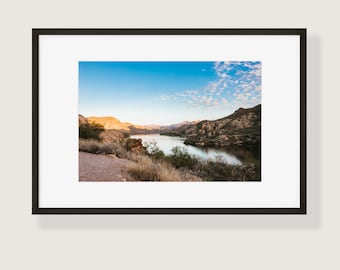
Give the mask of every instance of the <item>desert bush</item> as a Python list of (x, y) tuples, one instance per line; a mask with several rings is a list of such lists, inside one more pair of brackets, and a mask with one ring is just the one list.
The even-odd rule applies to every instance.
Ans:
[(256, 173), (255, 170), (255, 164), (248, 164), (240, 166), (235, 166), (235, 167), (232, 171), (232, 176), (238, 177), (237, 178), (241, 181), (245, 181), (254, 179)]
[(128, 158), (136, 162), (135, 164), (129, 166), (128, 171), (132, 178), (137, 181), (181, 181), (182, 178), (179, 172), (169, 164), (162, 162), (156, 162), (147, 156), (140, 155), (130, 154)]
[(199, 163), (196, 169), (196, 172), (197, 170), (199, 176), (202, 177), (203, 180), (207, 181), (228, 180), (232, 180), (236, 178), (232, 176), (232, 171), (235, 166), (226, 164), (222, 162), (218, 162), (209, 160), (204, 162)]
[[(190, 177), (194, 179), (196, 177), (200, 178), (204, 181), (229, 181), (252, 180), (259, 179), (259, 176), (255, 177), (253, 175), (248, 174), (244, 177), (237, 173), (240, 166), (237, 166), (224, 163), (222, 156), (218, 156), (213, 160), (209, 160), (205, 161), (195, 156), (189, 154), (185, 148), (181, 147), (174, 147), (172, 150), (170, 155), (166, 155), (160, 150), (155, 142), (153, 142), (146, 145), (149, 155), (150, 156), (140, 155), (136, 155), (132, 153), (127, 154), (129, 159), (137, 163), (136, 165), (131, 168), (130, 173), (135, 180), (141, 180), (162, 181), (161, 179), (168, 179), (163, 181), (174, 181), (169, 176), (174, 169), (177, 169), (178, 175), (182, 177), (182, 180), (190, 180)], [(260, 165), (256, 164), (253, 171), (257, 172)], [(169, 170), (160, 169), (163, 167), (173, 168)], [(160, 176), (161, 172), (165, 174), (165, 176)]]
[(260, 180), (260, 169), (258, 164), (254, 163), (246, 163), (242, 165), (233, 165), (227, 164), (220, 162), (213, 161), (209, 160), (211, 161), (202, 162), (197, 165), (195, 173), (205, 181), (243, 181)]
[(101, 141), (100, 137), (99, 136), (100, 134), (104, 129), (102, 125), (94, 123), (90, 124), (86, 124), (79, 126), (79, 138), (84, 139), (91, 139), (99, 141)]
[(113, 154), (120, 158), (124, 158), (128, 155), (127, 154), (126, 150), (118, 143), (106, 143), (100, 142), (96, 140), (81, 140), (83, 139), (79, 140), (79, 150), (83, 152), (85, 152), (97, 154)]
[(189, 170), (191, 174), (199, 177), (207, 181), (220, 180), (232, 180), (232, 170), (234, 166), (223, 163), (222, 157), (217, 157), (215, 161), (204, 161), (198, 157), (189, 154), (187, 150), (183, 147), (175, 146), (171, 151), (171, 155), (166, 155), (160, 150), (155, 142), (147, 144), (147, 148), (148, 152), (153, 159), (167, 163), (178, 169), (185, 171)]
[(164, 159), (165, 155), (163, 151), (161, 150), (160, 149), (157, 144), (156, 141), (146, 142), (145, 146), (147, 150), (147, 151), (152, 158), (157, 159), (159, 160)]
[(166, 160), (171, 163), (171, 164), (177, 168), (185, 167), (187, 168), (194, 169), (197, 164), (200, 163), (200, 159), (196, 156), (190, 155), (186, 149), (182, 147), (177, 146), (173, 148), (172, 147), (171, 154), (167, 156), (166, 155)]

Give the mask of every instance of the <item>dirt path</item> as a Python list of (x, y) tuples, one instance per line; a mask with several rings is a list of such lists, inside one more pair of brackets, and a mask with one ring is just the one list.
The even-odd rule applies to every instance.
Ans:
[(126, 181), (127, 171), (127, 166), (134, 163), (125, 159), (120, 159), (116, 157), (112, 156), (91, 154), (83, 152), (79, 152), (79, 180), (82, 181)]

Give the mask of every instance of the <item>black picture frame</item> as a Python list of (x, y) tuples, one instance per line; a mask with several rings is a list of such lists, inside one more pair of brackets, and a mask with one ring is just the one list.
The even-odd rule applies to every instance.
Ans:
[[(306, 82), (306, 29), (127, 29), (32, 29), (32, 214), (307, 214), (306, 186)], [(43, 208), (39, 206), (39, 37), (43, 35), (294, 35), (299, 36), (300, 40), (300, 141), (300, 208)]]

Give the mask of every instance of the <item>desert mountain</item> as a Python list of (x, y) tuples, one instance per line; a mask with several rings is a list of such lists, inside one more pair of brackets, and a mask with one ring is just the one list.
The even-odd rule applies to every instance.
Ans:
[(195, 120), (197, 121), (184, 121), (180, 123), (170, 125), (166, 126), (162, 126), (163, 129), (176, 129), (180, 127), (190, 125), (195, 124), (201, 121), (199, 120)]
[(165, 125), (146, 125), (142, 127), (144, 127), (151, 130), (170, 130), (178, 128), (185, 125), (189, 125), (194, 124), (200, 122), (200, 120), (195, 120), (197, 121), (184, 121), (179, 123), (163, 126)]
[(106, 116), (108, 117), (88, 117), (87, 119), (90, 124), (91, 124), (95, 123), (103, 126), (105, 130), (106, 129), (112, 129), (129, 131), (131, 126), (132, 127), (144, 129), (146, 129), (142, 126), (135, 125), (127, 122), (122, 122), (116, 118), (111, 116)]
[(186, 138), (185, 143), (188, 144), (200, 146), (222, 146), (245, 145), (259, 145), (261, 132), (261, 106), (260, 104), (254, 107), (246, 109), (242, 108), (238, 109), (232, 114), (226, 117), (220, 119), (209, 121), (211, 120), (206, 120), (193, 124), (184, 125), (172, 130), (161, 133), (164, 135), (181, 136)]
[(117, 142), (122, 141), (129, 136), (126, 131), (122, 130), (108, 129), (104, 129), (104, 125), (96, 122), (92, 120), (92, 121), (82, 115), (79, 114), (78, 117), (79, 130), (79, 134), (80, 138), (87, 139), (92, 139), (97, 138), (95, 139), (100, 139), (104, 142), (110, 142), (114, 141)]
[(175, 129), (182, 126), (196, 123), (199, 121), (191, 121), (193, 122), (186, 121), (179, 123), (166, 126), (158, 125), (138, 125), (126, 122), (122, 122), (118, 119), (114, 117), (110, 116), (102, 117), (96, 117), (92, 116), (87, 118), (82, 115), (79, 115), (79, 125), (84, 124), (98, 125), (102, 126), (106, 130), (117, 130), (129, 133), (130, 134), (138, 134), (159, 133), (162, 131)]

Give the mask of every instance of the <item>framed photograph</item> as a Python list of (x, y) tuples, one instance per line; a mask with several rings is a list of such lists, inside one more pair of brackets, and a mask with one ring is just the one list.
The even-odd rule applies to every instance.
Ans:
[(306, 214), (306, 29), (32, 29), (33, 149), (32, 214)]

